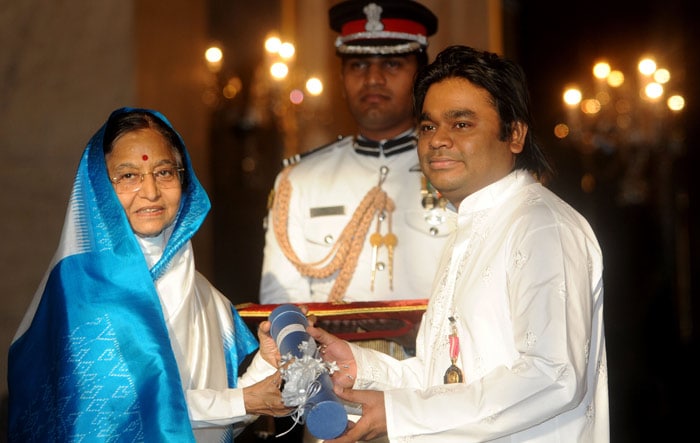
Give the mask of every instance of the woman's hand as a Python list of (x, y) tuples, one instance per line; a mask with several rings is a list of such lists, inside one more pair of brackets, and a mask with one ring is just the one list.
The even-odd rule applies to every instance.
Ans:
[(281, 355), (275, 341), (270, 335), (271, 321), (265, 320), (259, 324), (257, 332), (259, 343), (259, 351), (264, 360), (276, 368), (278, 368), (281, 359)]
[(253, 415), (267, 415), (276, 417), (285, 416), (291, 412), (292, 408), (287, 407), (283, 404), (280, 387), (282, 380), (281, 374), (278, 371), (265, 379), (255, 384), (243, 389), (244, 401), (246, 412)]

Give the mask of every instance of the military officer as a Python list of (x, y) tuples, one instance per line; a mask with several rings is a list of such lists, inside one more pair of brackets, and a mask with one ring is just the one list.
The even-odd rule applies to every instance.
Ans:
[[(420, 172), (417, 155), (412, 93), (413, 78), (418, 69), (426, 65), (428, 40), (437, 30), (437, 19), (431, 11), (413, 0), (350, 0), (338, 3), (329, 10), (330, 27), (338, 33), (334, 46), (340, 61), (343, 95), (357, 126), (357, 133), (343, 137), (327, 145), (285, 161), (285, 167), (277, 177), (266, 222), (266, 232), (259, 301), (264, 304), (283, 303), (382, 301), (428, 298), (442, 248), (455, 223), (441, 198)], [(414, 335), (388, 339), (363, 340), (358, 343), (401, 359), (413, 354)], [(289, 421), (277, 419), (276, 433), (285, 432), (291, 425)], [(316, 442), (307, 431), (303, 442)], [(369, 331), (373, 326), (364, 321), (362, 328)], [(295, 441), (296, 435), (288, 434), (283, 437)]]
[(437, 31), (437, 18), (428, 8), (413, 0), (349, 0), (337, 4), (329, 10), (330, 27), (339, 34), (334, 44), (341, 63), (342, 87), (347, 104), (357, 124), (357, 134), (342, 137), (330, 144), (289, 160), (277, 178), (267, 223), (260, 295), (261, 303), (345, 302), (428, 298), (441, 249), (454, 224), (451, 212), (445, 210), (446, 203), (429, 184), (421, 173), (416, 152), (415, 122), (412, 106), (412, 86), (415, 72), (427, 63), (427, 39)]

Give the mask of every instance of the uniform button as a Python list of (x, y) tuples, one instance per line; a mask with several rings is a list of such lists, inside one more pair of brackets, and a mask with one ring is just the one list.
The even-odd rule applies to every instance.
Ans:
[(383, 271), (386, 267), (385, 263), (383, 262), (378, 262), (376, 265), (376, 269), (379, 271)]
[(324, 242), (327, 244), (332, 244), (334, 241), (334, 236), (329, 234), (324, 237)]
[(437, 236), (439, 232), (438, 228), (434, 227), (431, 227), (429, 231), (432, 236)]

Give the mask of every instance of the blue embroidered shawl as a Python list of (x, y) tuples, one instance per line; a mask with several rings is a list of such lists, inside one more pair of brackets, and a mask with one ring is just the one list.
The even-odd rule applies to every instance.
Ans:
[[(9, 435), (12, 442), (82, 441), (179, 442), (194, 441), (183, 390), (154, 282), (167, 271), (171, 259), (191, 238), (200, 227), (210, 208), (208, 196), (194, 174), (189, 156), (182, 144), (187, 179), (174, 229), (161, 259), (149, 269), (108, 176), (102, 147), (105, 124), (90, 140), (81, 159), (75, 179), (59, 247), (25, 320), (9, 351), (8, 379), (10, 398)], [(243, 357), (257, 348), (257, 342), (232, 306), (235, 337), (226, 351), (229, 385), (235, 387), (238, 365)], [(165, 117), (158, 112), (140, 109), (122, 108), (113, 112), (110, 119), (124, 112), (145, 111), (172, 127)]]

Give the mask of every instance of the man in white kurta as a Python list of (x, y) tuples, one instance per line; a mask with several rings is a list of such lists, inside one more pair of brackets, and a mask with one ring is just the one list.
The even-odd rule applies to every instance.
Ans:
[(587, 220), (535, 178), (548, 177), (552, 170), (533, 136), (525, 76), (517, 65), (496, 55), (464, 46), (451, 46), (441, 52), (433, 63), (418, 74), (414, 88), (415, 109), (420, 110), (418, 152), (422, 170), (457, 212), (458, 226), (441, 258), (430, 300), (416, 340), (416, 357), (402, 361), (344, 342), (318, 328), (309, 328), (325, 359), (337, 361), (340, 370), (332, 376), (336, 386), (349, 389), (338, 393), (342, 399), (362, 405), (363, 415), (337, 442), (344, 443), (387, 434), (391, 442), (535, 442), (540, 443), (607, 442), (609, 438), (607, 367), (603, 321), (602, 251)]
[[(403, 361), (392, 361), (358, 347), (352, 347), (358, 368), (355, 389), (384, 389), (388, 435), (397, 442), (410, 435), (413, 441), (466, 442), (476, 441), (533, 442), (603, 441), (607, 438), (608, 420), (606, 358), (603, 330), (602, 265), (600, 248), (588, 223), (569, 206), (523, 171), (516, 171), (499, 181), (471, 195), (459, 205), (459, 228), (441, 262), (436, 285), (417, 340), (417, 357)], [(443, 375), (450, 365), (448, 337), (452, 332), (448, 317), (456, 318), (461, 347), (458, 363), (466, 379), (464, 384), (443, 384)], [(505, 433), (519, 428), (524, 429), (500, 439)]]

